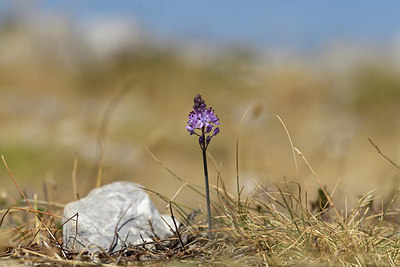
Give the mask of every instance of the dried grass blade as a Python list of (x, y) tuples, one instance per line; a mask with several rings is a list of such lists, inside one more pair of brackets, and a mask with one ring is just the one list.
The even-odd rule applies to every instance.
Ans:
[(11, 172), (7, 164), (3, 155), (1, 155), (2, 160), (6, 168), (9, 175), (12, 179), (18, 190), (30, 207), (34, 212), (37, 217), (48, 233), (53, 240), (59, 247), (60, 248), (64, 258), (67, 258), (66, 254), (61, 245), (50, 230), (48, 228), (39, 215), (39, 213), (35, 211), (33, 207), (24, 194), (16, 182), (16, 181)]

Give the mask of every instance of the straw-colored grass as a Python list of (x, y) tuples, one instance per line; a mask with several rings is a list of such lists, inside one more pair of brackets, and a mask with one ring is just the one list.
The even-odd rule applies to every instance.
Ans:
[[(400, 248), (399, 223), (395, 216), (398, 212), (390, 210), (396, 200), (398, 191), (385, 209), (376, 208), (382, 198), (374, 195), (374, 191), (368, 192), (350, 209), (345, 213), (336, 210), (334, 202), (339, 196), (327, 193), (325, 189), (316, 183), (316, 190), (320, 189), (321, 193), (313, 205), (299, 184), (287, 182), (272, 189), (264, 185), (256, 184), (257, 188), (253, 194), (247, 197), (234, 195), (228, 192), (219, 173), (217, 185), (212, 185), (214, 218), (213, 239), (209, 241), (206, 229), (205, 217), (195, 210), (184, 206), (158, 193), (148, 191), (156, 194), (167, 203), (174, 218), (178, 217), (182, 224), (175, 236), (167, 240), (161, 240), (154, 236), (153, 241), (145, 245), (127, 246), (122, 250), (111, 253), (101, 250), (97, 253), (91, 254), (85, 251), (74, 252), (62, 246), (61, 226), (62, 218), (61, 214), (63, 206), (43, 201), (24, 199), (29, 207), (13, 207), (2, 213), (1, 259), (10, 264), (23, 263), (33, 264), (40, 263), (87, 265), (124, 265), (129, 264), (192, 263), (238, 265), (264, 265), (271, 266), (296, 264), (300, 265), (319, 264), (364, 266), (365, 265), (386, 265), (397, 266), (400, 262), (399, 254)], [(160, 165), (183, 183), (176, 195), (185, 187), (191, 188), (194, 194), (204, 197), (202, 190), (180, 178), (153, 155)], [(316, 175), (304, 156), (299, 151), (300, 157), (314, 175)]]

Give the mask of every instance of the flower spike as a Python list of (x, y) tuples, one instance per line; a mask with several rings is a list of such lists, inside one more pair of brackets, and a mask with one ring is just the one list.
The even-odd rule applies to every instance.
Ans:
[(212, 139), (215, 136), (220, 132), (220, 128), (215, 125), (220, 125), (219, 119), (210, 106), (208, 109), (204, 101), (198, 93), (194, 99), (194, 103), (193, 110), (189, 113), (186, 128), (189, 131), (190, 135), (197, 135), (200, 147), (202, 151), (204, 169), (206, 193), (207, 209), (209, 232), (209, 238), (212, 239), (212, 233), (211, 210), (209, 189), (208, 172), (207, 163), (206, 150)]
[[(211, 138), (219, 133), (220, 129), (215, 125), (220, 125), (219, 119), (212, 108), (207, 108), (204, 100), (202, 99), (199, 93), (194, 99), (193, 111), (190, 112), (188, 116), (188, 120), (186, 128), (191, 135), (195, 134), (199, 136), (199, 143), (202, 149), (206, 149), (211, 140)], [(203, 141), (201, 140), (206, 140), (205, 146), (202, 145)], [(196, 130), (201, 132), (196, 134)], [(212, 132), (213, 131), (212, 135), (208, 135)]]

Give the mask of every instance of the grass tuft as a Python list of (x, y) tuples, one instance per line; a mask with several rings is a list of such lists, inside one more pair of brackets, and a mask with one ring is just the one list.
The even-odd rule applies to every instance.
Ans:
[[(220, 176), (217, 185), (210, 186), (217, 200), (213, 201), (214, 215), (214, 240), (208, 240), (206, 217), (195, 210), (188, 212), (188, 208), (159, 194), (168, 204), (172, 215), (178, 214), (182, 223), (178, 229), (176, 225), (170, 225), (175, 234), (172, 238), (161, 240), (154, 235), (153, 241), (138, 245), (129, 245), (118, 251), (109, 253), (105, 250), (91, 255), (87, 251), (73, 252), (64, 247), (58, 246), (62, 239), (60, 228), (62, 219), (62, 206), (43, 201), (35, 202), (36, 210), (32, 207), (20, 208), (15, 207), (4, 212), (3, 218), (8, 220), (7, 227), (2, 227), (0, 239), (1, 259), (11, 263), (27, 263), (31, 264), (48, 263), (84, 265), (124, 265), (134, 263), (159, 264), (160, 262), (217, 264), (258, 265), (324, 264), (362, 265), (367, 264), (384, 265), (388, 264), (394, 266), (400, 264), (399, 252), (400, 248), (398, 224), (391, 208), (397, 197), (397, 192), (386, 209), (378, 211), (374, 207), (373, 202), (378, 199), (372, 190), (363, 196), (347, 214), (342, 214), (339, 221), (332, 205), (324, 205), (313, 211), (299, 184), (292, 188), (293, 183), (287, 182), (271, 190), (259, 183), (251, 197), (239, 199), (227, 191)], [(52, 235), (41, 235), (40, 239), (36, 238), (41, 232), (51, 231)], [(36, 223), (32, 213), (43, 222), (43, 226)], [(184, 186), (197, 192), (194, 186), (184, 182)]]

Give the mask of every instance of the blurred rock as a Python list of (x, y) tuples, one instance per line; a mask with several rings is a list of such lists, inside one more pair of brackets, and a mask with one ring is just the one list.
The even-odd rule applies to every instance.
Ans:
[[(79, 220), (76, 226), (76, 221), (71, 220), (66, 223), (63, 228), (63, 245), (77, 251), (87, 247), (90, 252), (97, 251), (100, 247), (107, 251), (111, 252), (120, 249), (125, 245), (134, 244), (139, 244), (144, 241), (152, 241), (153, 231), (161, 239), (166, 238), (173, 234), (169, 227), (162, 219), (158, 211), (154, 206), (146, 192), (142, 190), (139, 184), (128, 182), (115, 182), (93, 190), (84, 198), (66, 205), (62, 216)], [(169, 216), (163, 215), (161, 216), (174, 228), (172, 220)], [(72, 217), (78, 212), (78, 217)]]

